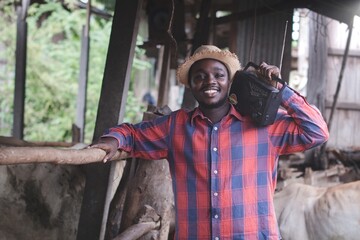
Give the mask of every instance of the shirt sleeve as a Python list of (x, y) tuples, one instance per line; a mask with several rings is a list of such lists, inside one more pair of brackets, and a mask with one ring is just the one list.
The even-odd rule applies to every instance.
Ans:
[(297, 152), (301, 152), (319, 145), (327, 141), (329, 137), (329, 133), (327, 125), (319, 110), (314, 106), (309, 104), (303, 96), (288, 87), (285, 87), (282, 96), (282, 107), (285, 109), (280, 109), (274, 124), (270, 126), (270, 137), (274, 147), (278, 150), (279, 154), (287, 154)]
[(118, 125), (107, 130), (102, 137), (111, 137), (115, 138), (118, 142), (118, 149), (130, 153), (131, 156), (136, 157), (147, 159), (162, 159), (167, 157), (169, 146), (169, 130), (170, 116), (164, 116), (156, 119), (152, 121), (144, 121), (137, 124), (133, 124), (125, 123)]

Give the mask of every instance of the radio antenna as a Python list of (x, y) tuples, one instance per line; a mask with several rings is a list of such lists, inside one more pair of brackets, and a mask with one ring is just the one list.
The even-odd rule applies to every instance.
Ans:
[(254, 10), (254, 16), (253, 20), (254, 18), (253, 29), (253, 33), (250, 46), (249, 57), (249, 61), (252, 61), (254, 44), (256, 36), (257, 17), (257, 1), (254, 3), (256, 4)]
[(279, 67), (280, 72), (281, 72), (283, 60), (284, 52), (285, 45), (286, 41), (287, 29), (288, 21), (286, 21), (285, 26), (284, 34), (283, 37), (283, 41), (281, 53)]

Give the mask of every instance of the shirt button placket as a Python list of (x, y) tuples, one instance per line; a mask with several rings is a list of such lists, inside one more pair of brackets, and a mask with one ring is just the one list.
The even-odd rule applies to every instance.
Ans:
[(211, 189), (212, 193), (212, 206), (213, 210), (212, 215), (212, 226), (213, 234), (212, 239), (217, 240), (219, 240), (220, 226), (219, 227), (220, 221), (219, 223), (220, 218), (219, 211), (219, 200), (218, 195), (219, 197), (218, 180), (219, 182), (218, 175), (218, 157), (219, 151), (218, 146), (219, 148), (218, 137), (218, 130), (219, 130), (217, 126), (213, 126), (212, 130), (211, 143), (211, 152), (212, 150), (211, 157), (212, 155), (211, 164), (211, 170), (213, 174), (211, 181), (212, 183)]

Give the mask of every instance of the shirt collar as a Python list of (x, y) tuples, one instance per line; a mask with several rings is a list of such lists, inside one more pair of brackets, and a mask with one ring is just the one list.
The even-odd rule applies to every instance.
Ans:
[[(232, 104), (230, 104), (230, 108), (229, 112), (222, 120), (222, 122), (225, 118), (234, 117), (240, 121), (245, 121), (245, 117), (240, 114), (235, 108)], [(210, 121), (207, 117), (203, 115), (202, 111), (197, 107), (193, 110), (190, 120), (192, 126), (194, 123), (194, 119), (198, 117), (205, 120)]]

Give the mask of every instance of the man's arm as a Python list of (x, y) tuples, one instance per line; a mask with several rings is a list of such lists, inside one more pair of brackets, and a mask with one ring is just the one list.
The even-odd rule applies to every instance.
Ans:
[(286, 110), (281, 110), (280, 109), (274, 124), (270, 126), (271, 140), (274, 146), (279, 149), (280, 154), (287, 154), (295, 152), (300, 152), (317, 146), (327, 141), (329, 137), (329, 133), (327, 125), (319, 110), (314, 106), (310, 105), (302, 95), (287, 87), (283, 90), (281, 106)]
[(131, 156), (144, 158), (147, 159), (159, 159), (166, 158), (167, 156), (169, 145), (169, 133), (170, 115), (166, 115), (158, 118), (152, 121), (145, 121), (135, 124), (124, 123), (107, 130), (97, 143), (93, 144), (92, 147), (103, 149), (107, 153), (103, 160), (105, 162), (112, 158), (118, 150), (128, 152)]
[[(329, 137), (329, 133), (327, 125), (320, 112), (316, 107), (309, 104), (306, 99), (294, 90), (285, 85), (282, 95), (282, 101), (281, 106), (286, 110), (284, 111), (280, 109), (274, 124), (269, 127), (272, 142), (275, 147), (279, 149), (280, 154), (286, 154), (305, 150), (319, 145), (327, 141)], [(264, 62), (259, 65), (258, 76), (264, 81), (268, 82), (279, 89), (283, 87), (282, 83), (277, 83), (273, 80), (271, 80), (273, 76), (280, 78), (280, 70), (275, 66), (266, 64)]]

